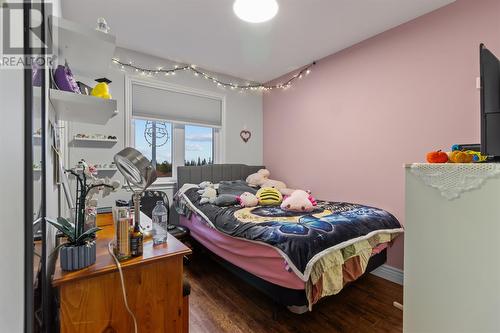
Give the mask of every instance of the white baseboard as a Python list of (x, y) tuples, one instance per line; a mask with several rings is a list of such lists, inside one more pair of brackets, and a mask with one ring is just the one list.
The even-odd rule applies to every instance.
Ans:
[(404, 275), (403, 270), (398, 269), (388, 265), (384, 264), (371, 272), (371, 274), (372, 274), (390, 281), (398, 284), (403, 285), (404, 277)]

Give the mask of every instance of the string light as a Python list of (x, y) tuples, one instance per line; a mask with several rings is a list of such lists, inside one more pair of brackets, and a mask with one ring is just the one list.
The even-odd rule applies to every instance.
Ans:
[(270, 91), (276, 89), (280, 89), (284, 90), (289, 89), (295, 80), (303, 78), (303, 76), (311, 73), (311, 69), (317, 62), (313, 62), (305, 67), (285, 81), (280, 83), (271, 85), (256, 83), (251, 83), (239, 84), (231, 82), (226, 82), (218, 79), (210, 74), (198, 69), (197, 65), (181, 65), (183, 66), (176, 65), (172, 68), (166, 69), (162, 67), (158, 67), (154, 69), (150, 68), (143, 68), (133, 64), (131, 62), (125, 63), (114, 57), (112, 61), (120, 67), (123, 72), (127, 67), (137, 72), (141, 72), (141, 75), (146, 75), (150, 77), (162, 74), (165, 76), (175, 75), (179, 71), (190, 71), (195, 77), (202, 77), (207, 80), (211, 80), (213, 83), (222, 88), (228, 87), (232, 90), (238, 89), (242, 92), (247, 90), (256, 91)]

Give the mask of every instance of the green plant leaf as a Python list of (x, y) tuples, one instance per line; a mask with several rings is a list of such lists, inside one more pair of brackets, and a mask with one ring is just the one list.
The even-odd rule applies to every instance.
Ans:
[(57, 254), (60, 248), (68, 244), (66, 243), (62, 243), (58, 245), (52, 250), (52, 251), (49, 256), (52, 256)]
[(88, 230), (83, 233), (76, 239), (75, 243), (80, 243), (89, 238), (93, 237), (95, 234), (97, 232), (101, 230), (103, 230), (102, 229), (98, 227), (95, 227)]
[(72, 223), (68, 221), (68, 219), (62, 217), (58, 217), (57, 220), (60, 224), (65, 226), (69, 228), (70, 229), (74, 228), (73, 224)]
[(46, 221), (52, 225), (66, 236), (70, 242), (73, 242), (74, 240), (74, 227), (71, 225), (67, 225), (64, 223), (62, 224), (58, 221), (53, 220), (48, 218), (46, 218)]

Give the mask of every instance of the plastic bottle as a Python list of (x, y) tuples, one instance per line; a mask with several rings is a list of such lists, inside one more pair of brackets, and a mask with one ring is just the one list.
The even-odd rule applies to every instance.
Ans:
[(152, 212), (152, 216), (153, 232), (152, 231), (153, 239), (153, 244), (156, 245), (163, 244), (167, 242), (167, 235), (168, 211), (164, 205), (163, 201), (157, 201), (156, 205)]

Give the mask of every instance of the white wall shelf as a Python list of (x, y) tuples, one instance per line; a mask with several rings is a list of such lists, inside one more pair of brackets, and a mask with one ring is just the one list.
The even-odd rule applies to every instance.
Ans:
[[(97, 168), (95, 169), (99, 172), (110, 171), (114, 171), (112, 172), (119, 170), (116, 168)], [(79, 169), (75, 171), (81, 173), (82, 171), (83, 170)], [(74, 168), (73, 170), (75, 170)]]
[(73, 141), (81, 142), (98, 143), (117, 143), (118, 141), (118, 139), (106, 139), (88, 138), (83, 138), (74, 136), (73, 139)]
[(77, 122), (97, 124), (105, 125), (109, 119), (116, 115), (118, 113), (116, 100), (108, 99), (104, 99), (96, 97), (52, 89), (50, 89), (50, 101), (55, 110), (56, 113), (59, 120), (73, 121)]
[(63, 63), (67, 61), (69, 66), (74, 73), (92, 78), (97, 78), (106, 76), (116, 47), (116, 37), (111, 34), (107, 34), (96, 30), (59, 17), (51, 16), (50, 20), (52, 24), (48, 25), (54, 30), (51, 33), (54, 49), (54, 53), (58, 55), (59, 63)]
[(108, 171), (110, 172), (114, 172), (118, 170), (117, 168), (97, 168), (97, 171), (100, 172), (104, 172)]

